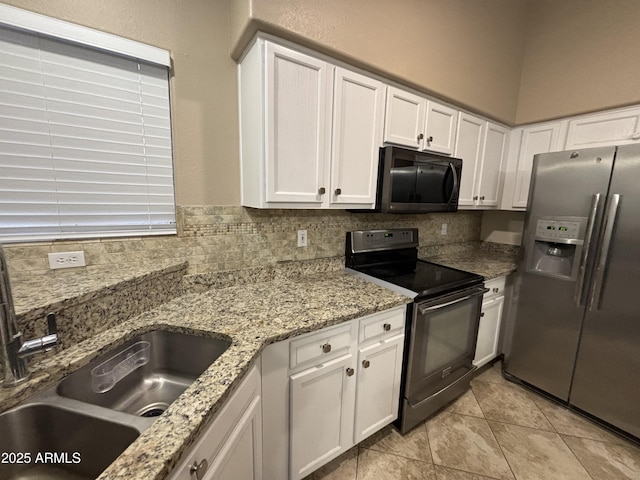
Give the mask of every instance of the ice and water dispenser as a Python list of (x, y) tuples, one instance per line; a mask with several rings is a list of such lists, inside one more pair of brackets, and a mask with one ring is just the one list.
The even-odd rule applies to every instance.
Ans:
[(529, 255), (527, 261), (527, 272), (568, 280), (575, 280), (578, 275), (582, 253), (586, 219), (581, 217), (538, 217), (534, 223), (535, 229), (530, 235)]

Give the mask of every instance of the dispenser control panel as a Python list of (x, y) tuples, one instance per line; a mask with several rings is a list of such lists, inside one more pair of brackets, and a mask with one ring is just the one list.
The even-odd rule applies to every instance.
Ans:
[(577, 221), (568, 221), (554, 220), (538, 219), (536, 227), (536, 237), (546, 237), (564, 239), (579, 239), (580, 227), (581, 223)]

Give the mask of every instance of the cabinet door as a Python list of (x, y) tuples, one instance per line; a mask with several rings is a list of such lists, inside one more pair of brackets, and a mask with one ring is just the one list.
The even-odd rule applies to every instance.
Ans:
[(375, 205), (379, 150), (382, 145), (385, 93), (387, 87), (377, 80), (337, 67), (335, 71), (333, 113), (333, 122), (330, 203), (341, 206), (345, 205), (372, 209)]
[(354, 443), (358, 443), (396, 419), (398, 414), (404, 335), (401, 334), (359, 350), (358, 359), (358, 372), (356, 392)]
[(560, 145), (560, 136), (561, 122), (523, 128), (515, 182), (515, 188), (513, 202), (513, 206), (522, 208), (527, 206), (530, 182), (532, 172), (533, 158), (535, 154), (557, 151)]
[(486, 127), (482, 159), (480, 165), (480, 170), (478, 174), (478, 204), (482, 206), (497, 206), (499, 198), (500, 176), (507, 143), (507, 129), (493, 123), (487, 122)]
[(290, 477), (295, 480), (302, 478), (330, 459), (345, 451), (353, 445), (353, 417), (355, 393), (354, 356), (349, 354), (331, 361), (290, 376)]
[(209, 468), (203, 480), (258, 480), (262, 478), (262, 453), (261, 449), (262, 427), (260, 403), (259, 398), (255, 398), (228, 438), (214, 462)]
[(388, 87), (387, 94), (384, 134), (384, 142), (406, 146), (412, 148), (421, 148), (424, 135), (423, 131), (426, 105), (427, 102), (425, 98), (413, 94), (394, 87)]
[(567, 138), (565, 149), (576, 149), (605, 146), (621, 145), (640, 141), (640, 108), (625, 110), (586, 116), (569, 121)]
[(168, 480), (192, 480), (196, 477), (191, 474), (191, 466), (202, 465), (201, 478), (208, 480), (223, 479), (257, 480), (262, 478), (262, 451), (261, 382), (259, 365), (254, 365), (238, 388), (228, 400), (191, 449), (184, 453), (178, 466), (168, 476)]
[(464, 206), (474, 206), (477, 200), (476, 185), (483, 148), (485, 121), (474, 116), (462, 112), (459, 116), (458, 125), (458, 132), (455, 152), (454, 156), (463, 160), (462, 173), (459, 198), (459, 205)]
[(498, 353), (497, 351), (504, 300), (504, 296), (499, 296), (483, 302), (477, 341), (476, 348), (476, 352), (473, 364), (479, 367), (485, 364), (496, 357)]
[(424, 150), (434, 151), (452, 156), (455, 146), (456, 132), (458, 116), (458, 111), (448, 107), (429, 100), (426, 113), (426, 122), (424, 130)]
[(322, 187), (326, 188), (325, 168), (329, 161), (329, 138), (331, 117), (332, 67), (324, 62), (267, 41), (265, 62), (267, 102), (266, 109), (267, 121), (266, 152), (266, 202), (307, 202), (320, 205), (326, 197), (319, 192)]

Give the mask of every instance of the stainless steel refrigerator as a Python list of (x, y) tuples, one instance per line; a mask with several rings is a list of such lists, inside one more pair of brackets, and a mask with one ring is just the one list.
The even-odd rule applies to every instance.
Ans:
[(640, 144), (616, 147), (607, 147), (535, 155), (523, 240), (523, 250), (514, 284), (511, 316), (512, 328), (511, 346), (506, 356), (504, 370), (507, 375), (523, 381), (640, 439)]

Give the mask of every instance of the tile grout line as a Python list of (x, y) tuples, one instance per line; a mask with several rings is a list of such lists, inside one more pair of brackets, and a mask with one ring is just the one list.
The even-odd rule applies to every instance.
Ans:
[[(482, 412), (485, 422), (486, 422), (490, 432), (499, 448), (512, 474), (514, 479), (519, 480), (515, 473), (512, 466), (504, 452), (504, 450), (502, 446), (498, 440), (486, 416), (485, 412), (477, 398), (471, 386), (470, 387), (471, 392), (479, 407)], [(497, 362), (491, 367), (495, 369), (495, 365), (499, 362)], [(487, 383), (498, 383), (496, 382), (484, 382)]]

